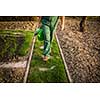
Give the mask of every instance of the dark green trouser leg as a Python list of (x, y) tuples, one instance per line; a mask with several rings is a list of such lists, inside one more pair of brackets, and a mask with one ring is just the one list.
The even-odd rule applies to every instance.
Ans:
[(44, 50), (43, 55), (48, 56), (50, 55), (50, 50), (51, 44), (50, 40), (51, 42), (51, 35), (50, 37), (51, 33), (49, 26), (45, 25), (43, 25), (43, 29), (44, 37)]
[[(53, 35), (55, 34), (53, 34), (56, 28), (57, 24), (56, 20), (57, 20), (56, 16), (52, 21), (50, 26), (43, 24), (42, 27), (43, 25), (42, 29), (43, 27), (44, 40), (44, 50), (43, 55), (48, 56), (50, 55), (51, 41), (52, 43)], [(56, 18), (56, 19), (55, 20), (55, 18)]]

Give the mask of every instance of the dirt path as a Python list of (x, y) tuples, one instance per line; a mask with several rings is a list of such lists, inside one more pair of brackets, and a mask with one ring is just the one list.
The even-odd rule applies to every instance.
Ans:
[(57, 34), (59, 38), (62, 49), (65, 57), (66, 63), (67, 63), (71, 78), (72, 78), (73, 82), (100, 82), (100, 26), (99, 22), (88, 22), (87, 25), (88, 28), (87, 32), (83, 33), (79, 32), (79, 21), (72, 19), (66, 19), (66, 21), (65, 30), (63, 32), (59, 32), (59, 27), (57, 33)]

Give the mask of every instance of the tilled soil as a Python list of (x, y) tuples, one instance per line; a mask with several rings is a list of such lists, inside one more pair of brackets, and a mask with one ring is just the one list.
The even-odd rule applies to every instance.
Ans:
[[(26, 63), (28, 62), (25, 62), (27, 60), (27, 54), (26, 57), (17, 58), (19, 59), (16, 64), (15, 60), (16, 61), (15, 59), (13, 64), (13, 60), (12, 62), (11, 60), (8, 65), (5, 63), (8, 63), (8, 62), (0, 62), (0, 82), (5, 83), (16, 83), (23, 82), (23, 78), (25, 73), (26, 67)], [(0, 22), (0, 30), (24, 30), (28, 31), (29, 30), (33, 30), (33, 32), (36, 27), (37, 27), (37, 23), (33, 21), (10, 21), (6, 22)], [(18, 65), (21, 61), (22, 65), (22, 66), (17, 65), (18, 62)], [(24, 65), (24, 61), (25, 63)], [(11, 62), (11, 65), (10, 63)], [(15, 66), (12, 66), (13, 65)]]
[(81, 22), (75, 19), (72, 19), (66, 18), (65, 30), (63, 32), (59, 31), (59, 25), (58, 27), (57, 34), (60, 42), (61, 48), (62, 48), (66, 63), (67, 64), (70, 75), (73, 81), (73, 82), (80, 83), (85, 83), (100, 82), (100, 22), (94, 21), (87, 21), (87, 31), (83, 33), (81, 32), (79, 32), (79, 22)]
[(26, 31), (30, 30), (33, 30), (33, 32), (36, 26), (37, 26), (36, 22), (32, 21), (12, 21), (2, 22), (1, 20), (0, 25), (0, 30), (9, 30), (7, 29), (14, 30), (28, 30)]
[(0, 68), (0, 82), (3, 83), (22, 83), (23, 81), (24, 74), (25, 70), (25, 68)]

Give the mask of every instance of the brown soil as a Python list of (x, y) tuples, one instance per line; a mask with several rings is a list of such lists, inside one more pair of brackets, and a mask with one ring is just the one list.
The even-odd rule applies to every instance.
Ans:
[(0, 25), (0, 30), (9, 30), (7, 29), (14, 30), (33, 30), (33, 32), (36, 26), (37, 26), (36, 22), (32, 21), (10, 21), (2, 22), (1, 20)]
[(62, 33), (59, 29), (59, 25), (58, 28), (57, 33), (61, 46), (61, 47), (63, 51), (66, 62), (67, 63), (69, 72), (71, 77), (74, 83), (75, 82), (82, 82), (86, 83), (91, 82), (100, 82), (100, 22), (96, 21), (87, 21), (87, 31), (83, 33), (79, 32), (79, 22), (81, 21), (74, 19), (68, 18), (68, 19), (66, 18), (65, 30)]
[(0, 82), (5, 83), (18, 83), (23, 82), (23, 78), (25, 70), (25, 68), (0, 68)]

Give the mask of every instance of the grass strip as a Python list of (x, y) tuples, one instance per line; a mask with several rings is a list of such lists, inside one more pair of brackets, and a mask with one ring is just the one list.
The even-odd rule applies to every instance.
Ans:
[(31, 61), (29, 74), (28, 77), (28, 81), (26, 82), (33, 83), (65, 83), (69, 82), (68, 78), (66, 74), (64, 66), (59, 50), (56, 39), (54, 37), (53, 43), (52, 41), (51, 54), (51, 59), (50, 59), (46, 62), (43, 61), (41, 57), (43, 50), (42, 51), (39, 47), (43, 45), (43, 42), (41, 42), (37, 40), (36, 41), (34, 49), (33, 56)]

